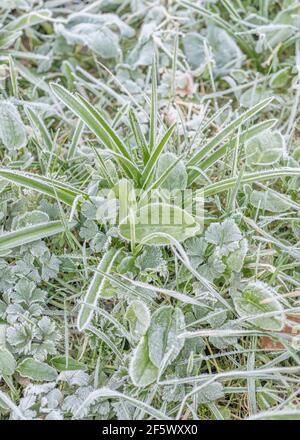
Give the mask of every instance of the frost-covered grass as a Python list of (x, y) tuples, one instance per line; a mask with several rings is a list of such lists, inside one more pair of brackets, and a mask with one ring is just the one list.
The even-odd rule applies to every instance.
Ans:
[[(299, 418), (300, 328), (300, 199), (299, 90), (300, 82), (300, 2), (296, 0), (211, 0), (204, 1), (144, 0), (60, 1), (0, 0), (0, 419), (168, 419), (201, 420), (216, 419)], [(158, 214), (156, 221), (147, 214), (155, 209)], [(167, 196), (172, 191), (172, 204)]]

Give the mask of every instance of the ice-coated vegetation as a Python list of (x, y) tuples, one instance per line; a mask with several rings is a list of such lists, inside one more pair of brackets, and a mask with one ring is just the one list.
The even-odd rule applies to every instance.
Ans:
[(103, 419), (216, 420), (300, 418), (300, 217), (300, 145), (299, 141), (300, 59), (300, 2), (296, 0), (101, 0), (96, 1), (54, 0), (0, 0), (0, 419), (22, 420)]

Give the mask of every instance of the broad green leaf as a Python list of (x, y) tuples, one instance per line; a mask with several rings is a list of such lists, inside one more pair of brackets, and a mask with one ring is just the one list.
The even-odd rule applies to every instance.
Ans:
[(201, 67), (201, 65), (205, 65), (206, 58), (204, 46), (204, 38), (196, 32), (191, 32), (185, 34), (182, 39), (183, 49), (188, 62), (192, 69), (197, 69)]
[(5, 147), (11, 150), (21, 148), (25, 146), (27, 142), (26, 130), (20, 115), (16, 107), (11, 103), (7, 101), (0, 101), (0, 140), (4, 143)]
[(158, 247), (150, 246), (144, 246), (143, 248), (143, 252), (137, 257), (135, 263), (136, 267), (142, 270), (143, 271), (147, 271), (147, 270), (156, 272), (160, 272), (166, 263), (164, 259), (163, 258), (162, 250)]
[(47, 381), (55, 381), (57, 377), (57, 371), (52, 367), (45, 363), (36, 360), (32, 358), (26, 358), (18, 365), (17, 370), (22, 377), (26, 377), (34, 381), (38, 381), (42, 382)]
[[(120, 38), (119, 33), (124, 37), (131, 38), (135, 35), (134, 29), (128, 25), (115, 14), (97, 14), (85, 13), (83, 8), (82, 11), (72, 14), (70, 14), (68, 20), (56, 24), (55, 31), (58, 35), (62, 35), (69, 44), (80, 44), (88, 47), (102, 58), (107, 59), (119, 59), (121, 56), (121, 48), (119, 42)], [(104, 9), (108, 5), (103, 5)], [(116, 32), (117, 28), (119, 32)]]
[(157, 379), (158, 375), (158, 369), (151, 361), (149, 357), (148, 338), (147, 336), (144, 336), (136, 348), (133, 354), (130, 364), (129, 371), (130, 377), (135, 386), (141, 387), (145, 387), (152, 383)]
[(88, 47), (102, 58), (107, 59), (117, 59), (120, 55), (119, 36), (114, 32), (112, 32), (109, 28), (105, 26), (84, 21), (84, 15), (82, 13), (81, 22), (72, 26), (68, 24), (65, 26), (60, 23), (56, 25), (55, 30), (58, 35), (62, 35), (70, 45), (75, 44), (80, 44)]
[[(180, 242), (197, 234), (202, 229), (193, 216), (179, 207), (161, 203), (152, 203), (137, 210), (135, 221), (135, 242), (139, 243), (143, 241), (150, 235), (158, 233), (163, 233), (168, 235)], [(130, 217), (126, 217), (119, 225), (120, 236), (126, 240), (131, 241), (132, 229), (131, 231)], [(167, 245), (171, 243), (167, 237), (161, 237), (157, 236), (152, 238), (147, 244), (151, 245)]]
[(203, 387), (200, 392), (197, 393), (197, 398), (198, 404), (206, 404), (214, 401), (224, 397), (224, 391), (223, 386), (220, 382), (216, 382), (210, 384)]
[(249, 167), (254, 168), (260, 166), (274, 165), (279, 161), (283, 154), (285, 150), (285, 144), (283, 136), (277, 131), (273, 133), (271, 130), (267, 130), (259, 134), (246, 141), (245, 146), (246, 162)]
[(239, 272), (243, 269), (244, 260), (248, 250), (248, 244), (247, 239), (244, 239), (239, 242), (239, 246), (237, 250), (233, 251), (228, 257), (226, 263), (227, 267), (235, 272)]
[(289, 203), (276, 196), (277, 195), (269, 191), (263, 191), (251, 190), (250, 197), (250, 204), (256, 208), (273, 212), (283, 213), (289, 209)]
[(2, 346), (0, 346), (0, 376), (5, 376), (12, 375), (14, 372), (16, 368), (16, 362), (13, 356), (8, 349)]
[[(292, 4), (290, 6), (281, 9), (276, 16), (268, 26), (266, 26), (264, 30), (266, 37), (267, 42), (269, 47), (275, 48), (278, 44), (282, 44), (286, 40), (295, 33), (295, 31), (299, 26), (300, 7), (298, 2), (289, 2)], [(281, 29), (274, 29), (274, 25), (279, 25), (283, 25)], [(268, 27), (270, 29), (268, 32)]]
[[(106, 284), (106, 279), (103, 275), (102, 272), (109, 274), (112, 268), (114, 263), (120, 252), (120, 251), (113, 248), (104, 254), (93, 276), (80, 308), (78, 317), (77, 322), (77, 326), (80, 331), (83, 331), (89, 324), (93, 317), (96, 305), (98, 300), (101, 295)], [(97, 272), (98, 269), (101, 272)]]
[(197, 269), (199, 265), (203, 263), (205, 259), (205, 255), (208, 245), (207, 240), (206, 242), (205, 237), (201, 237), (197, 236), (198, 237), (193, 237), (187, 240), (186, 240), (184, 244), (187, 255), (188, 256), (190, 261), (193, 268)]
[(224, 75), (226, 73), (231, 72), (233, 68), (240, 68), (243, 60), (243, 55), (239, 47), (236, 43), (234, 38), (229, 35), (227, 31), (217, 26), (210, 24), (208, 27), (207, 39), (211, 48), (215, 63), (215, 68), (216, 72), (220, 75)]
[[(162, 188), (168, 189), (169, 191), (176, 190), (182, 190), (186, 189), (187, 183), (187, 178), (188, 178), (184, 162), (181, 160), (175, 164), (172, 170), (160, 186)], [(174, 164), (177, 159), (176, 155), (172, 153), (163, 153), (158, 160), (156, 172), (156, 179), (159, 179), (173, 161)]]
[(42, 211), (38, 210), (33, 210), (35, 211), (28, 211), (14, 218), (12, 222), (12, 229), (15, 230), (29, 226), (41, 223), (46, 223), (50, 221), (48, 214)]
[(150, 312), (147, 306), (143, 301), (136, 300), (131, 302), (126, 311), (125, 317), (129, 324), (131, 335), (135, 338), (139, 338), (144, 335), (147, 331), (150, 324), (151, 318)]
[(171, 351), (171, 355), (168, 359), (168, 363), (174, 361), (180, 352), (184, 345), (184, 338), (178, 338), (178, 336), (184, 328), (185, 324), (185, 321), (183, 313), (180, 308), (174, 308), (171, 306), (162, 306), (153, 314), (148, 332), (148, 337), (149, 357), (153, 364), (158, 368), (160, 367), (165, 356)]
[(153, 190), (159, 188), (163, 188), (164, 183), (168, 178), (169, 176), (176, 167), (178, 163), (182, 162), (182, 157), (178, 156), (180, 157), (175, 157), (175, 160), (170, 163), (169, 164), (162, 172), (162, 174), (158, 177), (156, 176), (155, 180), (152, 182), (150, 186), (147, 186), (144, 191), (142, 197), (141, 195), (140, 201), (144, 200)]
[(269, 97), (270, 93), (268, 89), (264, 86), (258, 85), (259, 86), (252, 87), (247, 90), (241, 95), (240, 100), (240, 105), (245, 108), (250, 108), (258, 104), (263, 100)]
[(228, 256), (229, 253), (238, 249), (239, 245), (239, 241), (243, 238), (241, 232), (239, 228), (233, 219), (227, 219), (221, 223), (215, 222), (210, 224), (210, 225), (206, 231), (205, 236), (206, 241), (215, 245), (219, 255), (222, 256)]
[(285, 86), (289, 79), (290, 73), (290, 67), (286, 67), (282, 69), (281, 69), (273, 75), (270, 81), (270, 86), (273, 88), (281, 88)]
[[(234, 26), (229, 26), (227, 20), (221, 18), (220, 14), (215, 13), (211, 12), (211, 10), (201, 6), (193, 2), (185, 0), (177, 0), (178, 3), (199, 13), (210, 21), (222, 29), (223, 29), (232, 37), (236, 40), (240, 48), (247, 54), (249, 58), (255, 58), (256, 54), (255, 49), (249, 40), (245, 39), (243, 35), (240, 36), (235, 30)], [(233, 7), (232, 9), (234, 12), (235, 10)]]
[[(258, 282), (250, 282), (236, 298), (234, 298), (234, 303), (237, 313), (243, 318), (249, 318), (249, 322), (258, 327), (265, 330), (281, 331), (284, 325), (284, 309), (276, 296), (276, 292), (264, 283), (256, 281)], [(264, 316), (258, 316), (265, 314), (271, 314), (275, 312), (273, 316), (266, 315)]]
[(87, 194), (80, 190), (64, 183), (60, 182), (56, 180), (33, 174), (21, 172), (16, 170), (11, 170), (7, 168), (0, 168), (0, 178), (4, 179), (19, 186), (37, 191), (38, 192), (47, 195), (71, 206), (76, 198), (76, 197), (81, 196), (85, 198), (89, 198)]
[(74, 371), (81, 370), (85, 371), (87, 368), (87, 366), (80, 362), (73, 359), (74, 358), (63, 356), (65, 355), (58, 355), (60, 356), (53, 357), (50, 362), (53, 367), (58, 371), (60, 372), (65, 371)]
[(19, 229), (15, 231), (0, 234), (0, 252), (12, 249), (19, 246), (29, 243), (64, 232), (66, 228), (71, 229), (76, 225), (76, 222), (70, 222), (65, 224), (61, 221), (50, 221), (52, 222), (42, 223), (38, 224)]

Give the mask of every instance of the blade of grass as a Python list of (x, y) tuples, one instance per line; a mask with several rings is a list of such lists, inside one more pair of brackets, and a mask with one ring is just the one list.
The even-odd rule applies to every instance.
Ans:
[(52, 14), (51, 10), (45, 9), (39, 9), (41, 10), (29, 12), (28, 14), (24, 14), (18, 17), (3, 28), (4, 30), (9, 31), (20, 31), (27, 28), (41, 23), (48, 20), (48, 18), (51, 18)]
[(153, 150), (156, 144), (157, 119), (157, 65), (156, 54), (154, 53), (153, 61), (152, 66), (152, 83), (151, 104), (150, 125), (149, 142), (149, 146), (150, 152)]
[(40, 117), (33, 109), (28, 108), (24, 111), (26, 111), (28, 117), (34, 129), (35, 127), (39, 132), (45, 146), (49, 152), (51, 152), (53, 147), (53, 142), (51, 137), (43, 121)]
[[(77, 326), (79, 331), (83, 331), (89, 324), (92, 319), (94, 312), (94, 308), (101, 294), (106, 283), (106, 280), (101, 273), (95, 272), (87, 291), (82, 304), (79, 311), (77, 322)], [(97, 268), (98, 271), (103, 271), (109, 274), (115, 261), (121, 250), (111, 249), (105, 253), (100, 262)]]
[(150, 186), (144, 190), (139, 201), (140, 203), (144, 200), (145, 200), (148, 194), (153, 190), (160, 187), (164, 182), (177, 164), (183, 159), (183, 155), (176, 158), (176, 160), (172, 162), (166, 170), (162, 173), (160, 177), (153, 182)]
[(136, 407), (140, 409), (156, 419), (161, 420), (172, 420), (167, 415), (143, 402), (130, 396), (120, 393), (117, 391), (106, 388), (101, 388), (97, 390), (92, 392), (88, 396), (75, 412), (74, 416), (75, 418), (80, 417), (86, 407), (90, 406), (94, 401), (101, 398), (105, 398), (109, 399), (116, 398), (122, 400), (126, 400)]
[(76, 222), (70, 222), (65, 224), (61, 221), (53, 221), (51, 222), (43, 223), (22, 228), (12, 232), (4, 233), (0, 236), (0, 252), (12, 249), (19, 246), (44, 238), (57, 234), (64, 231), (66, 225), (69, 229), (76, 225)]
[(69, 148), (68, 152), (67, 157), (69, 160), (73, 159), (75, 155), (76, 149), (80, 140), (84, 127), (84, 122), (80, 119), (79, 119), (76, 125), (72, 138)]
[[(278, 169), (261, 171), (245, 174), (241, 179), (240, 184), (248, 183), (265, 180), (272, 179), (287, 177), (300, 176), (300, 168), (292, 168), (285, 167)], [(213, 195), (215, 195), (221, 192), (234, 187), (236, 184), (238, 177), (231, 178), (225, 179), (223, 181), (214, 183), (206, 186), (203, 190), (203, 195), (207, 197)]]
[(136, 143), (139, 149), (142, 153), (144, 164), (145, 165), (149, 159), (149, 151), (146, 140), (142, 131), (138, 120), (133, 110), (131, 108), (129, 111), (129, 119)]
[(128, 159), (130, 160), (130, 155), (126, 147), (115, 132), (111, 128), (108, 123), (96, 109), (79, 94), (74, 95), (62, 86), (55, 83), (51, 83), (51, 88), (56, 96), (74, 113), (83, 120), (95, 135), (105, 144), (108, 149), (112, 149), (113, 146), (111, 141), (113, 141), (116, 147), (118, 152)]
[(145, 188), (148, 184), (152, 174), (152, 172), (166, 144), (173, 133), (176, 126), (176, 124), (173, 124), (166, 132), (157, 146), (152, 152), (147, 164), (142, 173), (141, 180), (143, 183), (143, 188)]
[(87, 194), (69, 185), (45, 177), (13, 170), (0, 168), (0, 178), (6, 180), (19, 186), (34, 190), (40, 193), (45, 194), (56, 199), (57, 198), (62, 202), (72, 207), (74, 201), (77, 196), (88, 198)]
[[(187, 166), (197, 166), (206, 155), (207, 155), (231, 133), (236, 129), (243, 123), (244, 123), (254, 116), (264, 108), (269, 105), (273, 98), (272, 97), (264, 100), (254, 106), (246, 111), (223, 129), (215, 136), (205, 145), (188, 161)], [(189, 184), (193, 183), (195, 179), (195, 172), (193, 169), (189, 174)]]
[(122, 363), (124, 362), (124, 358), (118, 349), (108, 336), (103, 332), (95, 327), (89, 324), (88, 329), (91, 332), (104, 342), (113, 352), (121, 362)]
[[(110, 127), (108, 123), (96, 109), (92, 106), (79, 94), (74, 95), (58, 84), (52, 83), (51, 87), (54, 93), (71, 111), (77, 115), (104, 144), (110, 151), (114, 151), (120, 155), (120, 164), (125, 172), (130, 178), (134, 176), (137, 180), (140, 176), (140, 172), (131, 161), (130, 153), (124, 143), (119, 137), (115, 131)], [(131, 170), (134, 170), (134, 175), (128, 169), (128, 161), (131, 162)], [(122, 159), (127, 159), (126, 163)]]
[(18, 98), (18, 83), (17, 74), (12, 56), (10, 54), (9, 57), (9, 64), (10, 76), (12, 88), (13, 95), (17, 100)]
[(31, 83), (35, 87), (50, 95), (51, 97), (51, 90), (48, 84), (44, 81), (43, 77), (36, 74), (31, 70), (23, 65), (22, 63), (18, 62), (15, 59), (15, 65), (21, 76)]
[[(204, 171), (206, 170), (214, 164), (227, 153), (235, 147), (236, 141), (236, 135), (234, 138), (220, 147), (213, 153), (208, 157), (199, 163), (199, 168)], [(239, 138), (240, 144), (243, 144), (247, 140), (256, 135), (264, 131), (273, 127), (277, 122), (275, 118), (270, 120), (266, 121), (256, 124), (247, 130), (242, 132)]]

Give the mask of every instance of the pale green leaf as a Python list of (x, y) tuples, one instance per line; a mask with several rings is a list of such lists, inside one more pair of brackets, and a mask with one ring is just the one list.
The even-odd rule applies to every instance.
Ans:
[(130, 364), (129, 371), (130, 377), (135, 386), (141, 387), (145, 387), (152, 383), (157, 379), (158, 375), (158, 369), (151, 361), (149, 357), (148, 341), (148, 337), (144, 336), (136, 348), (133, 354)]
[[(136, 214), (135, 229), (135, 241), (138, 243), (144, 240), (149, 236), (159, 233), (166, 234), (174, 238), (180, 242), (188, 238), (197, 234), (201, 229), (200, 225), (196, 221), (192, 215), (178, 207), (166, 204), (154, 203), (149, 205), (146, 205), (138, 210)], [(126, 217), (120, 224), (119, 227), (120, 235), (126, 240), (131, 241), (131, 229), (130, 218)], [(147, 244), (158, 245), (165, 245), (170, 244), (170, 240), (166, 237), (160, 236), (153, 237)]]
[(161, 366), (165, 355), (169, 354), (170, 350), (171, 354), (168, 359), (168, 363), (174, 361), (180, 352), (184, 345), (184, 338), (178, 338), (178, 336), (185, 326), (185, 321), (183, 313), (180, 308), (174, 308), (171, 306), (162, 306), (153, 314), (148, 332), (149, 357), (154, 365), (158, 368)]
[(271, 330), (278, 331), (282, 330), (284, 323), (284, 310), (275, 293), (269, 286), (264, 283), (258, 281), (249, 283), (238, 296), (234, 299), (234, 303), (236, 310), (241, 317), (245, 318), (249, 318), (249, 322), (256, 326), (265, 330)]
[(57, 373), (55, 369), (47, 364), (36, 360), (32, 358), (26, 358), (18, 365), (17, 370), (22, 377), (26, 377), (32, 380), (41, 382), (48, 381), (55, 381), (57, 377)]
[(2, 346), (0, 346), (0, 376), (5, 376), (12, 375), (14, 372), (16, 368), (16, 362), (13, 356), (8, 349)]

